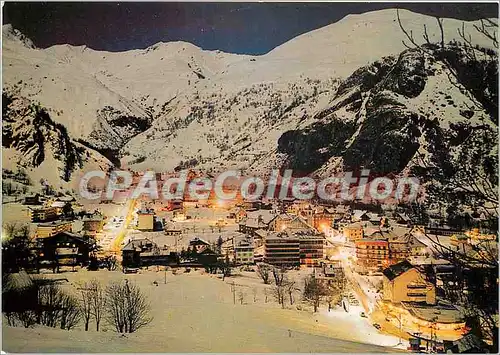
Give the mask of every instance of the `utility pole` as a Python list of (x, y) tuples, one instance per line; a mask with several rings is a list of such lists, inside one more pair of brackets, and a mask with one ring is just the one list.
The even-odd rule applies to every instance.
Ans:
[(402, 344), (402, 340), (401, 336), (402, 330), (402, 316), (403, 315), (399, 314), (398, 318), (397, 318), (399, 322), (399, 343), (397, 344)]
[(235, 304), (235, 285), (233, 280), (231, 284), (231, 289), (233, 296), (233, 304)]

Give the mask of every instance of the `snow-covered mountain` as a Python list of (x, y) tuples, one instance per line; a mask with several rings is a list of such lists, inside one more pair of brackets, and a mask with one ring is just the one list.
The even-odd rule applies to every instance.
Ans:
[[(461, 71), (469, 64), (460, 59), (467, 57), (460, 46), (449, 44), (446, 49), (456, 57), (452, 67), (419, 50), (408, 50), (403, 41), (409, 44), (399, 26), (395, 10), (390, 9), (357, 15), (349, 15), (339, 22), (299, 36), (261, 56), (236, 55), (217, 51), (206, 51), (185, 42), (159, 43), (148, 48), (121, 52), (96, 51), (84, 46), (57, 45), (46, 49), (36, 49), (28, 39), (8, 25), (3, 27), (3, 79), (6, 92), (44, 107), (52, 121), (65, 127), (69, 139), (97, 156), (136, 169), (170, 170), (177, 168), (194, 167), (214, 172), (229, 168), (240, 168), (249, 173), (266, 174), (269, 169), (288, 166), (310, 173), (324, 174), (354, 166), (376, 167), (381, 171), (398, 173), (414, 164), (417, 157), (426, 156), (431, 139), (424, 138), (429, 122), (436, 122), (440, 129), (448, 129), (454, 125), (492, 126), (491, 109), (484, 108), (487, 100), (481, 101), (477, 85)], [(424, 24), (430, 42), (440, 42), (439, 26), (435, 18), (400, 10), (401, 22), (419, 45), (423, 43)], [(456, 29), (463, 28), (472, 42), (480, 47), (491, 48), (491, 41), (473, 28), (480, 23), (443, 19), (445, 43), (461, 39)], [(8, 149), (20, 149), (15, 144)]]

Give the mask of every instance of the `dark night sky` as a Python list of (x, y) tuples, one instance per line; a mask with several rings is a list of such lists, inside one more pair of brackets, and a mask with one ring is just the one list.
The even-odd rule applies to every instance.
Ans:
[(204, 49), (217, 49), (234, 53), (262, 54), (300, 34), (335, 22), (351, 13), (358, 13), (397, 6), (426, 14), (470, 20), (486, 17), (498, 17), (498, 5), (494, 3), (485, 4), (469, 3), (453, 4), (421, 3), (417, 4), (375, 3), (145, 3), (132, 2), (116, 3), (20, 3), (6, 2), (3, 9), (3, 24), (10, 23), (30, 38), (39, 47), (47, 47), (51, 45), (67, 43), (75, 45), (84, 45), (97, 50), (119, 51), (137, 48), (144, 48), (161, 41), (165, 42), (179, 40), (190, 42)]

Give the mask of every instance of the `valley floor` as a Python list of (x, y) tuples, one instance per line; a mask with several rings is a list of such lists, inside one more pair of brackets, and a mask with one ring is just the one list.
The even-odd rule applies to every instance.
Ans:
[[(112, 272), (104, 271), (92, 272), (82, 271), (52, 275), (48, 273), (47, 277), (68, 278), (68, 287), (75, 288), (78, 282), (96, 277), (104, 284), (111, 280), (126, 278), (137, 283), (148, 296), (152, 307), (153, 321), (136, 333), (123, 336), (109, 329), (99, 332), (77, 329), (69, 331), (39, 327), (32, 329), (4, 326), (3, 331), (3, 350), (9, 352), (293, 352), (392, 352), (401, 350), (394, 347), (398, 342), (397, 338), (380, 334), (363, 319), (355, 309), (346, 314), (342, 309), (328, 313), (325, 309), (315, 315), (309, 311), (297, 310), (297, 304), (282, 310), (270, 295), (266, 304), (262, 282), (254, 275), (229, 277), (224, 281), (212, 275), (202, 275), (200, 271), (174, 275), (169, 272), (144, 270), (139, 274), (125, 275), (118, 271)], [(230, 284), (234, 281), (238, 293), (245, 292), (244, 300), (242, 305), (237, 295), (235, 305)]]

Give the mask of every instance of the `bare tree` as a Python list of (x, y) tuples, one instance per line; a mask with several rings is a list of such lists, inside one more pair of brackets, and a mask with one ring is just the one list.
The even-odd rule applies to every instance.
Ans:
[(97, 279), (92, 279), (89, 285), (90, 298), (91, 308), (91, 313), (93, 317), (96, 324), (96, 330), (99, 331), (100, 324), (105, 305), (105, 299), (106, 301), (104, 290), (101, 284)]
[(240, 291), (238, 293), (238, 300), (239, 300), (241, 305), (243, 305), (243, 304), (245, 297), (246, 294), (245, 293), (241, 288)]
[[(432, 242), (437, 256), (450, 262), (454, 267), (454, 272), (447, 276), (442, 276), (443, 285), (442, 289), (447, 299), (460, 306), (466, 316), (471, 322), (471, 332), (482, 338), (492, 341), (491, 351), (498, 352), (498, 323), (497, 319), (499, 306), (498, 297), (498, 286), (497, 281), (499, 268), (498, 263), (498, 247), (496, 242), (486, 241), (473, 245), (466, 249), (453, 248), (446, 244), (437, 236), (425, 235)], [(432, 282), (438, 276), (431, 273)]]
[[(17, 312), (14, 317), (18, 319), (25, 328), (29, 328), (33, 327), (36, 323), (36, 312), (32, 310), (23, 310), (25, 311)], [(14, 325), (14, 323), (13, 323), (9, 325)]]
[(321, 298), (325, 293), (322, 283), (317, 280), (312, 274), (304, 280), (305, 284), (304, 291), (303, 295), (306, 300), (312, 304), (315, 312), (317, 312), (320, 304)]
[(89, 330), (89, 325), (92, 314), (92, 302), (90, 290), (90, 285), (87, 281), (79, 285), (80, 296), (79, 303), (81, 316), (83, 319), (85, 332)]
[(257, 301), (257, 297), (258, 289), (255, 287), (252, 288), (253, 302), (255, 303)]
[(290, 305), (293, 305), (294, 301), (293, 296), (294, 292), (297, 290), (296, 286), (296, 282), (292, 280), (287, 280), (284, 285), (287, 293), (289, 297)]
[(275, 285), (279, 286), (283, 286), (284, 282), (286, 278), (286, 274), (287, 270), (283, 267), (273, 267), (272, 270), (272, 274), (274, 279)]
[(284, 285), (283, 284), (275, 285), (277, 284), (273, 285), (273, 294), (276, 300), (282, 307), (283, 308), (285, 308), (284, 300), (286, 292), (286, 289)]
[(62, 309), (61, 314), (60, 325), (61, 329), (65, 329), (70, 330), (74, 328), (79, 322), (81, 318), (81, 310), (78, 303), (78, 299), (72, 295), (64, 295), (62, 298), (62, 305), (61, 303)]
[(264, 284), (269, 284), (270, 280), (271, 267), (267, 264), (263, 264), (263, 263), (257, 265), (257, 273), (262, 280), (263, 280)]
[(51, 327), (56, 327), (60, 319), (61, 314), (63, 307), (62, 307), (64, 295), (60, 288), (57, 285), (51, 284), (40, 286), (39, 295), (39, 308), (40, 312), (39, 317), (41, 324)]
[(147, 325), (152, 319), (150, 312), (150, 306), (145, 296), (137, 285), (128, 283), (128, 280), (120, 282), (113, 282), (105, 289), (106, 299), (105, 306), (106, 312), (106, 318), (110, 324), (114, 326), (117, 332), (124, 333), (131, 333), (136, 331), (143, 326)]

